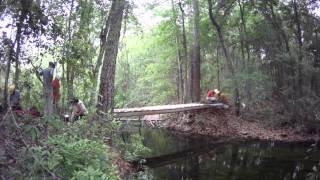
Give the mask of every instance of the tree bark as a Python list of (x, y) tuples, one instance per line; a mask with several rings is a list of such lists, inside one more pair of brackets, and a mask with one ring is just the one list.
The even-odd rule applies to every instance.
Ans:
[(200, 69), (200, 42), (199, 23), (200, 19), (199, 14), (199, 4), (198, 0), (193, 0), (192, 2), (193, 6), (194, 16), (193, 37), (193, 49), (192, 68), (192, 72), (193, 76), (192, 79), (192, 84), (191, 84), (193, 92), (192, 93), (192, 102), (199, 102), (200, 100), (201, 95), (200, 82), (201, 78)]
[[(67, 55), (66, 75), (67, 77), (67, 90), (68, 102), (74, 96), (73, 91), (73, 79), (74, 77), (73, 72), (72, 63), (70, 63), (70, 55)], [(71, 18), (74, 6), (74, 0), (71, 1), (71, 6), (69, 14), (68, 29), (68, 38), (69, 44), (71, 41), (71, 32), (72, 34), (71, 27)], [(66, 48), (69, 49), (68, 52), (69, 50), (68, 54), (70, 54), (70, 47)]]
[(24, 14), (21, 10), (19, 17), (19, 21), (17, 23), (17, 29), (16, 38), (15, 40), (17, 45), (15, 55), (15, 76), (14, 83), (16, 87), (18, 87), (19, 75), (19, 58), (21, 47), (21, 38), (22, 28), (22, 24), (24, 20), (25, 12)]
[(185, 26), (185, 15), (181, 2), (178, 3), (181, 12), (182, 26), (182, 37), (183, 51), (183, 55), (184, 61), (183, 59), (184, 69), (183, 77), (184, 81), (184, 102), (185, 104), (188, 100), (188, 97), (190, 97), (190, 92), (188, 86), (189, 88), (188, 82), (190, 82), (188, 76), (189, 65), (188, 64), (188, 57), (187, 42)]
[(171, 0), (172, 9), (173, 17), (173, 21), (175, 29), (176, 42), (177, 46), (177, 84), (177, 88), (178, 102), (184, 102), (184, 87), (183, 70), (182, 60), (181, 51), (181, 46), (180, 41), (181, 43), (180, 36), (180, 29), (178, 25), (177, 24), (177, 14), (176, 9), (175, 9), (173, 0)]
[[(243, 0), (238, 0), (238, 5), (239, 5), (241, 21), (240, 26), (240, 37), (241, 51), (243, 62), (243, 70), (247, 73), (249, 74), (250, 53), (249, 44), (247, 38), (247, 31), (245, 17), (245, 7), (242, 1)], [(245, 86), (245, 91), (249, 101), (252, 99), (251, 87), (250, 87), (248, 79), (247, 80), (246, 78), (244, 88)], [(245, 57), (245, 51), (246, 49), (246, 53), (247, 57)]]
[[(184, 101), (184, 93), (183, 82), (184, 84), (183, 77), (183, 73), (181, 57), (181, 51), (179, 47), (178, 47), (177, 52), (177, 58), (176, 56), (177, 60), (177, 90), (178, 100), (180, 103)], [(178, 45), (179, 46), (180, 40), (178, 36), (176, 37), (176, 41)]]
[(298, 5), (296, 1), (297, 0), (293, 0), (294, 16), (294, 20), (297, 28), (296, 31), (296, 36), (298, 43), (298, 79), (298, 90), (299, 96), (300, 98), (303, 94), (303, 87), (302, 66), (302, 61), (303, 57), (302, 50), (303, 46), (302, 37), (301, 24), (298, 9)]
[(101, 73), (100, 82), (100, 89), (99, 91), (102, 96), (99, 100), (100, 104), (98, 106), (99, 112), (111, 113), (112, 115), (114, 107), (115, 85), (114, 80), (115, 82), (115, 75), (116, 61), (118, 50), (119, 41), (122, 21), (125, 4), (125, 0), (112, 0), (111, 11), (109, 12), (110, 24), (111, 24), (108, 35), (106, 41), (106, 45), (104, 59)]
[(236, 114), (239, 115), (240, 115), (240, 107), (239, 90), (239, 86), (238, 81), (235, 75), (235, 72), (229, 52), (225, 45), (224, 35), (223, 34), (221, 30), (221, 27), (216, 20), (214, 14), (213, 16), (212, 7), (212, 0), (208, 0), (208, 4), (209, 8), (208, 7), (209, 12), (209, 16), (211, 21), (217, 32), (220, 42), (222, 48), (226, 59), (228, 68), (230, 71), (234, 81), (235, 87), (235, 98)]
[(7, 108), (9, 106), (8, 97), (8, 88), (10, 75), (11, 63), (12, 59), (11, 58), (11, 52), (13, 51), (14, 45), (14, 44), (10, 43), (12, 44), (7, 45), (6, 48), (6, 53), (7, 61), (6, 70), (5, 79), (4, 92), (3, 99), (4, 97), (3, 101), (4, 103), (4, 108)]
[[(106, 38), (108, 34), (110, 26), (110, 16), (108, 16), (106, 21), (105, 24), (101, 30), (100, 39), (100, 48), (99, 53), (95, 67), (93, 71), (93, 87), (90, 100), (90, 104), (96, 104), (97, 102), (97, 87), (99, 79), (99, 75), (105, 51), (106, 47)], [(114, 9), (114, 6), (113, 7)]]
[(217, 71), (217, 77), (218, 89), (221, 89), (220, 80), (220, 72), (219, 57), (219, 47), (217, 44), (216, 51), (216, 57)]

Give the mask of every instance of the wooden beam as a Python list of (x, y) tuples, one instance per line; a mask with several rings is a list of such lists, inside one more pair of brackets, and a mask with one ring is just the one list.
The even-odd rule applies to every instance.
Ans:
[(221, 103), (209, 104), (191, 103), (189, 104), (184, 104), (170, 105), (156, 106), (152, 106), (137, 108), (116, 109), (114, 111), (115, 117), (122, 117), (141, 116), (146, 115), (161, 114), (179, 112), (194, 110), (206, 109), (211, 108), (227, 108), (225, 104)]

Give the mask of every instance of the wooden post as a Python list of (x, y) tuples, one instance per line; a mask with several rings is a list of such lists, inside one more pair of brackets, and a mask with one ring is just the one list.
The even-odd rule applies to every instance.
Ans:
[(142, 135), (141, 130), (142, 124), (141, 117), (140, 115), (138, 119), (139, 119), (140, 126), (139, 127), (139, 135), (141, 136)]

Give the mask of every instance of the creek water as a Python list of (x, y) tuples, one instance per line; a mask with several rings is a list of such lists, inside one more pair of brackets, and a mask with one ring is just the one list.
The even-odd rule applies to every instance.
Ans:
[(133, 179), (186, 180), (209, 180), (213, 179), (224, 180), (286, 180), (301, 179), (316, 180), (320, 179), (320, 160), (319, 145), (308, 143), (288, 143), (268, 141), (248, 140), (235, 140), (229, 141), (205, 137), (184, 136), (167, 130), (159, 129), (155, 129), (141, 128), (141, 131), (134, 131), (129, 134), (140, 133), (144, 138), (144, 145), (151, 150), (143, 162), (142, 170)]

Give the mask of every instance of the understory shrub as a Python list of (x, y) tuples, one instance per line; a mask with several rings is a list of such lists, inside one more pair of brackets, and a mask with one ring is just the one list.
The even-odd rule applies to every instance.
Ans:
[(68, 137), (61, 135), (55, 135), (57, 136), (50, 137), (46, 144), (42, 146), (35, 146), (24, 150), (23, 157), (20, 163), (24, 165), (25, 171), (30, 179), (36, 178), (47, 177), (45, 176), (58, 177), (64, 179), (80, 179), (91, 179), (98, 176), (102, 179), (118, 179), (116, 172), (117, 172), (115, 167), (113, 167), (111, 159), (108, 156), (108, 151), (106, 146), (101, 142), (85, 139), (79, 139), (75, 137)]

